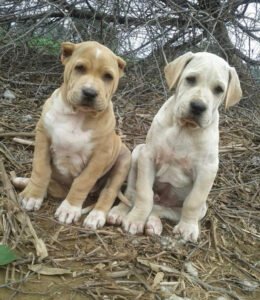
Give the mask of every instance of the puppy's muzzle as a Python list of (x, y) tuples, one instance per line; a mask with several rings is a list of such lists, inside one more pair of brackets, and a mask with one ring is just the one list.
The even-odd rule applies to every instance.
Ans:
[(82, 106), (93, 107), (98, 93), (95, 89), (91, 88), (83, 88), (81, 94), (82, 92), (81, 99), (81, 104)]
[(203, 114), (207, 109), (207, 107), (202, 100), (192, 100), (189, 105), (188, 110), (188, 112), (186, 116), (182, 117), (180, 121), (182, 126), (185, 126), (193, 128), (202, 127), (201, 122), (203, 115)]
[(207, 107), (201, 100), (194, 100), (190, 102), (190, 115), (191, 115), (197, 118), (199, 117), (206, 111)]

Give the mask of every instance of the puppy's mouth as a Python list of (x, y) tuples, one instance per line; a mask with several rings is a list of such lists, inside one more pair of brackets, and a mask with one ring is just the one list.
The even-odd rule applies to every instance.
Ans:
[(91, 102), (87, 101), (85, 101), (81, 99), (76, 105), (78, 110), (80, 110), (86, 112), (93, 112), (98, 113), (104, 111), (106, 108), (105, 104), (101, 101), (96, 100)]
[(185, 127), (193, 129), (201, 127), (200, 123), (196, 120), (192, 118), (188, 118), (189, 117), (185, 118), (181, 118), (179, 121), (180, 125), (183, 127)]
[(105, 109), (105, 107), (97, 106), (91, 106), (80, 104), (81, 105), (77, 105), (76, 108), (79, 112), (80, 111), (87, 113), (91, 113), (96, 114), (103, 112)]
[(84, 112), (98, 112), (95, 108), (84, 105), (80, 105), (76, 107), (78, 108), (77, 109)]

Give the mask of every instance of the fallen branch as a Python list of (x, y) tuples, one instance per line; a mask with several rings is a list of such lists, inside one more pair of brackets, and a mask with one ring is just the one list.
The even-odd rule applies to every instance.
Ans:
[[(16, 218), (22, 226), (27, 225), (24, 230), (32, 238), (36, 251), (36, 253), (40, 260), (44, 259), (48, 256), (48, 252), (45, 244), (43, 240), (39, 238), (38, 237), (29, 217), (23, 210), (19, 210), (15, 215)], [(16, 194), (9, 178), (6, 171), (2, 160), (0, 160), (0, 172), (1, 180), (3, 184), (4, 190), (6, 193), (9, 200), (17, 206), (18, 206), (18, 200)]]
[(218, 292), (229, 295), (231, 297), (236, 300), (241, 300), (241, 299), (235, 292), (222, 288), (214, 286), (211, 285), (194, 276), (192, 276), (185, 272), (177, 270), (176, 268), (150, 262), (145, 259), (137, 258), (137, 261), (141, 264), (151, 269), (152, 271), (157, 272), (161, 271), (167, 273), (171, 273), (177, 276), (183, 276), (189, 281), (199, 285), (203, 288), (209, 291), (213, 291)]
[(229, 145), (220, 147), (219, 152), (222, 153), (238, 151), (257, 150), (258, 150), (259, 146), (254, 147), (250, 148), (245, 147), (240, 144), (238, 145)]
[(35, 133), (33, 132), (3, 132), (5, 133), (0, 133), (0, 138), (7, 137), (14, 137), (18, 136), (23, 137), (34, 137), (35, 135)]
[(21, 169), (23, 167), (17, 162), (16, 161), (12, 154), (9, 150), (4, 144), (0, 142), (0, 153), (2, 153), (10, 162), (15, 168)]
[(13, 138), (13, 141), (17, 143), (30, 146), (34, 146), (35, 144), (35, 142), (30, 140), (20, 139), (22, 138), (15, 138), (17, 137)]

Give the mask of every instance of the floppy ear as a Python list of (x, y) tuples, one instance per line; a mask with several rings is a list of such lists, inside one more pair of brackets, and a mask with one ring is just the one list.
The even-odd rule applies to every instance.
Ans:
[(64, 66), (68, 60), (68, 59), (72, 54), (75, 49), (76, 45), (70, 42), (65, 42), (61, 44), (61, 61)]
[(122, 77), (124, 73), (124, 68), (125, 70), (126, 63), (122, 58), (117, 56), (116, 58), (117, 58), (118, 65), (119, 69), (119, 73), (120, 77)]
[(225, 103), (225, 109), (229, 108), (229, 107), (234, 105), (237, 103), (238, 103), (242, 96), (242, 92), (238, 75), (235, 69), (236, 68), (231, 67), (229, 73), (229, 82), (228, 89), (226, 94)]
[(178, 81), (185, 67), (194, 56), (195, 55), (191, 52), (189, 52), (179, 57), (167, 65), (166, 66), (164, 69), (166, 79), (168, 86), (170, 90), (174, 88), (176, 88)]

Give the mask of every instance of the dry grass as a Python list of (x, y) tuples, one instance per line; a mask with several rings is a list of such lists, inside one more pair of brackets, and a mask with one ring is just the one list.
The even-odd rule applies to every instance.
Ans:
[[(222, 111), (220, 124), (221, 134), (220, 169), (209, 199), (209, 210), (201, 225), (201, 235), (198, 244), (189, 243), (185, 245), (171, 236), (174, 224), (164, 221), (164, 230), (162, 237), (131, 236), (124, 233), (119, 227), (107, 226), (95, 232), (84, 229), (80, 224), (66, 226), (58, 223), (53, 216), (59, 203), (51, 199), (45, 201), (40, 211), (29, 213), (22, 211), (17, 202), (17, 195), (10, 183), (10, 171), (15, 171), (18, 175), (25, 176), (30, 174), (33, 149), (33, 145), (14, 141), (14, 137), (33, 141), (33, 131), (41, 110), (42, 101), (53, 89), (60, 79), (55, 73), (52, 78), (38, 72), (36, 77), (29, 74), (25, 78), (19, 78), (19, 72), (16, 77), (0, 78), (0, 82), (10, 85), (17, 97), (14, 102), (2, 101), (0, 113), (0, 152), (3, 160), (0, 166), (0, 233), (1, 243), (8, 244), (20, 256), (16, 262), (0, 269), (0, 299), (167, 299), (177, 299), (172, 295), (192, 299), (231, 299), (260, 299), (259, 284), (260, 271), (259, 238), (259, 168), (260, 164), (259, 147), (260, 134), (259, 125), (259, 104), (249, 99), (226, 113)], [(115, 98), (115, 107), (119, 128), (131, 150), (136, 144), (143, 142), (154, 115), (165, 99), (161, 84), (157, 82), (144, 83), (132, 71), (122, 82), (120, 91)], [(24, 81), (34, 84), (28, 86)]]

